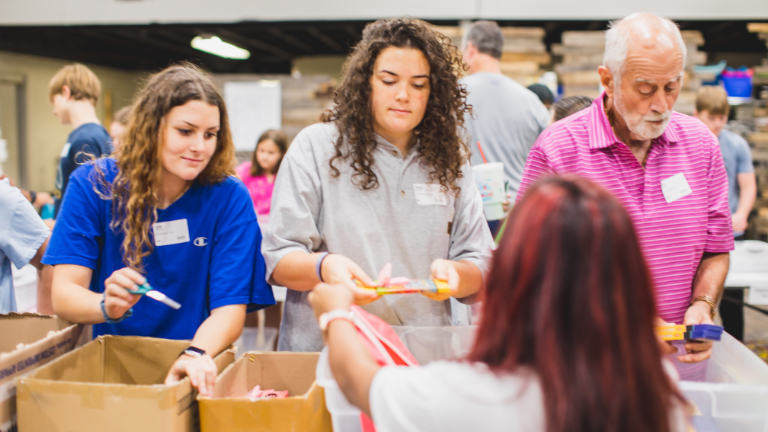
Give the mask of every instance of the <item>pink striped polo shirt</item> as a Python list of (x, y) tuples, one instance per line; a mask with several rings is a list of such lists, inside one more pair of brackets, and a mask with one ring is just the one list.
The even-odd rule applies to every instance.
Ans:
[[(734, 248), (730, 211), (728, 205), (728, 183), (718, 140), (703, 123), (692, 117), (674, 111), (664, 134), (652, 142), (644, 170), (628, 147), (617, 138), (612, 129), (603, 107), (604, 93), (590, 107), (556, 123), (542, 133), (529, 154), (522, 179), (518, 200), (538, 177), (548, 174), (578, 174), (594, 181), (613, 193), (625, 207), (635, 225), (641, 247), (656, 287), (656, 299), (659, 316), (666, 321), (681, 324), (691, 298), (693, 280), (703, 252), (726, 253)], [(693, 192), (668, 204), (662, 192), (661, 181), (682, 172)]]

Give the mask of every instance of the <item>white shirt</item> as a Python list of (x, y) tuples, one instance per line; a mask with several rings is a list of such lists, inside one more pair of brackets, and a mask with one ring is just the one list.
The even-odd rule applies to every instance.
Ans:
[[(543, 396), (538, 380), (534, 373), (526, 370), (510, 374), (494, 374), (482, 363), (451, 362), (442, 361), (419, 367), (390, 366), (382, 368), (374, 377), (370, 391), (370, 407), (377, 432), (417, 432), (421, 431), (464, 432), (472, 431), (539, 432), (545, 431)], [(673, 431), (686, 431), (687, 424), (681, 409), (673, 412)]]

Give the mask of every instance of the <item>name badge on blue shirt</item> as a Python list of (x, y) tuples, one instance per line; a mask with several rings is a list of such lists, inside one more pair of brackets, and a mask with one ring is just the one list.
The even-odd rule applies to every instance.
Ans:
[(170, 245), (188, 242), (190, 241), (187, 219), (174, 220), (176, 221), (160, 222), (153, 224), (155, 244), (156, 247)]

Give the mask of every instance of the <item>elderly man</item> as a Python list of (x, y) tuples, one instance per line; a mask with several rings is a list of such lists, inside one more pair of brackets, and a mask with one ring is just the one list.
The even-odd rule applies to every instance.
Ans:
[[(518, 199), (538, 177), (548, 174), (576, 173), (596, 181), (614, 194), (622, 202), (633, 221), (655, 285), (658, 314), (664, 321), (682, 324), (712, 323), (729, 265), (729, 251), (734, 248), (728, 200), (728, 182), (717, 138), (697, 119), (671, 111), (680, 92), (687, 49), (677, 26), (669, 20), (648, 14), (635, 14), (613, 24), (606, 34), (605, 64), (597, 69), (605, 91), (591, 106), (552, 126), (541, 135), (528, 158)], [(700, 362), (711, 356), (711, 343), (688, 343), (680, 361), (688, 363)]]
[[(471, 164), (475, 165), (484, 163), (475, 143), (480, 142), (488, 162), (504, 162), (504, 177), (509, 186), (509, 191), (512, 198), (517, 193), (528, 153), (539, 135), (549, 124), (549, 112), (534, 93), (501, 73), (500, 62), (503, 45), (503, 34), (498, 25), (491, 21), (477, 21), (466, 31), (462, 44), (462, 55), (469, 68), (464, 83), (468, 91), (467, 102), (473, 106), (473, 115), (465, 117), (465, 123), (470, 135), (470, 145), (472, 149)], [(491, 223), (491, 229), (495, 232), (495, 225)]]

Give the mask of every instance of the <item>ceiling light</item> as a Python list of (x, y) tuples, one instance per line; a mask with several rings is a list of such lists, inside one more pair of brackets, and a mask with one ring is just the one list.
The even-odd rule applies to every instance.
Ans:
[(198, 36), (191, 41), (191, 46), (196, 49), (224, 58), (242, 60), (250, 58), (250, 52), (246, 50), (227, 42), (223, 41), (218, 36), (212, 36), (209, 38), (205, 38)]

